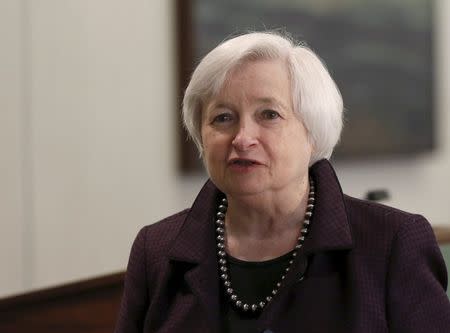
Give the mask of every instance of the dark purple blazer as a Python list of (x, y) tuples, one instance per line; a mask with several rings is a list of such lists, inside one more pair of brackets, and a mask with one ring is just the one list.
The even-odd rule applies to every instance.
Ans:
[[(447, 276), (445, 265), (431, 227), (425, 218), (372, 202), (361, 201), (343, 194), (335, 173), (328, 161), (322, 159), (309, 170), (316, 183), (316, 204), (310, 230), (302, 250), (278, 294), (262, 313), (255, 328), (255, 332), (341, 332), (351, 333), (400, 332), (450, 333), (450, 303), (446, 294)], [(218, 190), (209, 180), (200, 192), (191, 208), (141, 229), (133, 245), (128, 265), (122, 302), (115, 333), (156, 332), (219, 332), (221, 320), (221, 290), (219, 282), (214, 220)]]

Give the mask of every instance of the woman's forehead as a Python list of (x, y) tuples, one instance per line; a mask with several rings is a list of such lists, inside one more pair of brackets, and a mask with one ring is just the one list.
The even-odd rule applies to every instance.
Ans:
[(255, 104), (275, 104), (287, 108), (291, 103), (291, 84), (287, 69), (281, 61), (248, 62), (245, 67), (239, 67), (239, 70), (235, 70), (228, 75), (224, 83), (220, 89), (208, 99), (208, 104), (222, 104), (235, 102), (245, 102)]

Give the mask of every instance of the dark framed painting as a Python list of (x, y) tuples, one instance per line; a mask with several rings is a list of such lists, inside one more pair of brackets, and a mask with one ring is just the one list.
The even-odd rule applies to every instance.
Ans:
[[(245, 0), (178, 0), (177, 5), (179, 72), (179, 87), (180, 99), (195, 66), (206, 53), (226, 38), (249, 31), (275, 30), (288, 32), (296, 39), (304, 42), (322, 58), (342, 93), (345, 109), (345, 121), (341, 140), (334, 153), (334, 159), (356, 159), (414, 155), (423, 152), (429, 151), (434, 148), (433, 117), (433, 57), (432, 0), (348, 0), (344, 1), (326, 0)], [(187, 135), (180, 127), (180, 166), (183, 171), (193, 171), (201, 166), (195, 147), (187, 139)]]

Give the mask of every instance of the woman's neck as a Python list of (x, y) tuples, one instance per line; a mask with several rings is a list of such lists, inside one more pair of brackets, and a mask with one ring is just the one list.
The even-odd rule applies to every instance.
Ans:
[(242, 260), (257, 261), (268, 260), (282, 255), (292, 250), (296, 244), (300, 229), (303, 223), (309, 192), (309, 184), (307, 180), (295, 188), (277, 193), (266, 193), (250, 197), (238, 198), (228, 195), (228, 208), (225, 221), (226, 225), (226, 246), (229, 254)]

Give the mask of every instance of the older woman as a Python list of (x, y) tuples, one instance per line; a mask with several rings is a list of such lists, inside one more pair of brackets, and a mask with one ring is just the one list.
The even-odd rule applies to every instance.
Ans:
[(226, 41), (210, 52), (196, 68), (185, 94), (183, 110), (185, 124), (199, 150), (210, 178), (198, 195), (192, 207), (142, 229), (134, 242), (127, 271), (124, 294), (116, 332), (378, 332), (450, 332), (450, 304), (445, 292), (447, 281), (446, 269), (430, 225), (423, 217), (344, 195), (332, 167), (328, 160), (340, 136), (343, 104), (339, 91), (322, 63), (311, 50), (280, 35), (268, 33), (250, 33)]

